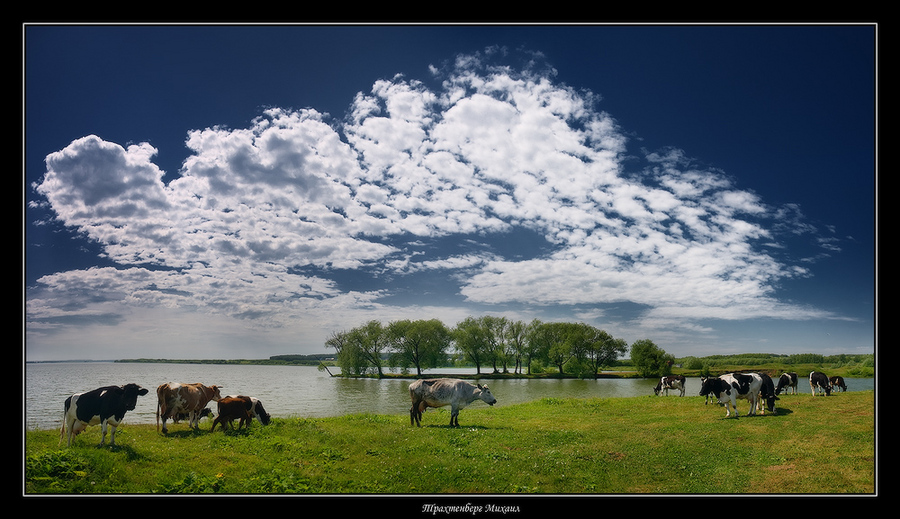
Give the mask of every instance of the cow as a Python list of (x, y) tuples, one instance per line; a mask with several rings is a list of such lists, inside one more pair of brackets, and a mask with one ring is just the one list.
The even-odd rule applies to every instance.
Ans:
[(229, 395), (225, 398), (238, 398), (249, 399), (251, 402), (251, 407), (249, 411), (250, 418), (256, 418), (259, 423), (263, 425), (267, 425), (270, 423), (271, 417), (266, 411), (261, 401), (257, 398), (240, 395)]
[(412, 403), (410, 410), (411, 423), (420, 426), (422, 413), (429, 407), (451, 406), (451, 412), (450, 427), (458, 426), (458, 415), (460, 410), (475, 401), (480, 399), (492, 407), (497, 401), (486, 385), (475, 385), (465, 381), (457, 379), (439, 378), (441, 379), (419, 379), (409, 384), (409, 392)]
[(783, 373), (779, 378), (775, 391), (775, 396), (780, 395), (781, 391), (790, 388), (792, 394), (797, 394), (798, 380), (798, 375), (794, 372), (789, 372), (787, 373)]
[(60, 442), (64, 434), (67, 436), (67, 447), (71, 446), (71, 442), (73, 437), (83, 431), (90, 425), (100, 424), (102, 432), (100, 446), (104, 445), (108, 426), (111, 427), (110, 446), (115, 445), (115, 437), (117, 428), (121, 423), (127, 411), (134, 410), (136, 406), (138, 397), (148, 394), (149, 390), (133, 383), (120, 386), (106, 386), (86, 392), (73, 394), (65, 399), (64, 406), (64, 418), (60, 436)]
[(686, 378), (682, 375), (673, 375), (661, 377), (660, 381), (654, 389), (655, 394), (658, 395), (664, 391), (667, 397), (669, 389), (680, 391), (680, 396), (684, 397)]
[(158, 402), (157, 415), (157, 428), (159, 432), (159, 422), (162, 418), (162, 433), (167, 434), (166, 420), (180, 413), (189, 413), (189, 426), (193, 429), (198, 429), (201, 411), (211, 401), (217, 402), (221, 399), (220, 390), (221, 386), (214, 385), (208, 386), (198, 383), (169, 383), (161, 384), (157, 389)]
[(844, 380), (842, 376), (833, 376), (829, 378), (829, 382), (832, 387), (833, 391), (837, 391), (837, 388), (840, 388), (842, 393), (847, 391), (847, 387)]
[[(183, 420), (189, 420), (192, 413), (178, 413), (172, 417), (173, 423), (178, 423)], [(212, 418), (214, 417), (212, 410), (205, 406), (200, 412), (198, 416), (198, 420), (208, 416)]]
[(824, 373), (813, 371), (809, 373), (809, 381), (813, 397), (817, 395), (817, 389), (821, 389), (826, 396), (830, 396), (832, 389), (828, 378)]
[(760, 375), (753, 373), (748, 374), (730, 373), (714, 378), (705, 379), (700, 391), (700, 396), (706, 396), (713, 393), (718, 398), (718, 403), (726, 407), (726, 417), (730, 416), (733, 409), (735, 418), (739, 417), (735, 402), (738, 398), (749, 400), (750, 408), (748, 415), (756, 415), (757, 401), (762, 383)]
[(762, 415), (768, 409), (770, 412), (775, 413), (775, 401), (780, 400), (777, 396), (774, 383), (770, 376), (764, 373), (760, 373), (761, 383), (758, 401), (758, 405), (762, 404)]
[(210, 431), (214, 430), (217, 424), (221, 423), (223, 430), (227, 429), (235, 419), (239, 419), (238, 430), (246, 424), (248, 428), (251, 421), (250, 410), (253, 405), (249, 397), (223, 397), (217, 403), (218, 415), (214, 420)]

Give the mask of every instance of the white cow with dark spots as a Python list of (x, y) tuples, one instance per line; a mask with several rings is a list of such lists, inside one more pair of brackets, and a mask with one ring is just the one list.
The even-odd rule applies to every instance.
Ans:
[(411, 423), (420, 426), (421, 416), (427, 407), (436, 407), (451, 406), (450, 426), (458, 426), (458, 415), (460, 410), (476, 400), (481, 400), (492, 406), (497, 401), (486, 385), (475, 385), (462, 380), (441, 378), (442, 379), (419, 379), (409, 385), (409, 392), (412, 403), (410, 411)]
[(733, 416), (738, 417), (738, 412), (736, 406), (737, 399), (744, 399), (749, 401), (750, 405), (749, 415), (756, 415), (759, 395), (762, 384), (762, 379), (760, 375), (755, 373), (744, 374), (738, 373), (729, 373), (716, 378), (705, 379), (701, 388), (700, 395), (704, 396), (714, 394), (720, 404), (726, 407), (726, 417), (731, 416), (731, 410), (735, 411)]

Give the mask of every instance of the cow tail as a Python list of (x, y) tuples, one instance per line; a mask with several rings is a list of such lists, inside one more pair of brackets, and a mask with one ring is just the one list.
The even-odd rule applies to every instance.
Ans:
[(157, 406), (156, 418), (157, 432), (159, 432), (159, 427), (160, 409), (160, 405), (159, 400)]

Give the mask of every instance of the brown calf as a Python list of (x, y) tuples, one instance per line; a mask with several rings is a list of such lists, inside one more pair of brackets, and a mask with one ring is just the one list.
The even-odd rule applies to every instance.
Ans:
[(249, 412), (252, 406), (251, 398), (243, 396), (236, 397), (227, 397), (223, 398), (218, 401), (218, 415), (213, 422), (211, 430), (212, 432), (218, 423), (222, 424), (223, 431), (231, 424), (234, 419), (240, 419), (238, 430), (246, 424), (249, 429), (251, 418)]

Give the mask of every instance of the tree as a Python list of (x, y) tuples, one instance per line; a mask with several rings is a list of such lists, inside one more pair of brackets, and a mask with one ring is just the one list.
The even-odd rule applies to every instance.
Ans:
[(366, 369), (370, 367), (374, 369), (379, 377), (383, 377), (382, 358), (382, 354), (386, 349), (388, 344), (387, 335), (384, 328), (380, 322), (376, 320), (368, 321), (365, 325), (352, 329), (347, 336), (347, 342), (342, 349), (348, 349), (348, 346), (366, 365)]
[(461, 353), (476, 366), (476, 373), (480, 374), (481, 366), (489, 356), (487, 349), (487, 343), (486, 331), (479, 320), (471, 317), (468, 317), (457, 324), (452, 333), (453, 340), (457, 349)]
[(446, 351), (450, 345), (451, 333), (439, 319), (429, 320), (402, 320), (389, 323), (387, 330), (387, 336), (392, 352), (391, 357), (392, 365), (404, 368), (412, 366), (416, 368), (417, 374), (421, 375), (423, 369), (437, 367), (443, 363), (446, 357)]
[(331, 336), (326, 342), (327, 347), (335, 348), (337, 354), (336, 359), (343, 375), (359, 375), (366, 371), (367, 364), (364, 357), (361, 352), (359, 344), (355, 341), (352, 341), (350, 332), (344, 331), (339, 332), (333, 332)]
[(617, 361), (620, 356), (625, 354), (628, 349), (625, 339), (617, 339), (608, 334), (606, 331), (590, 327), (588, 331), (585, 349), (587, 359), (595, 378), (602, 367), (612, 365)]
[(643, 339), (635, 342), (631, 345), (631, 359), (639, 374), (644, 377), (658, 377), (671, 374), (671, 367), (674, 362), (674, 356), (666, 353), (651, 341), (647, 339)]
[(478, 320), (479, 325), (482, 327), (487, 346), (488, 355), (492, 363), (494, 373), (499, 373), (498, 363), (502, 365), (504, 373), (508, 372), (507, 365), (509, 355), (507, 349), (507, 330), (509, 322), (505, 317), (485, 316)]
[(527, 334), (528, 328), (527, 324), (522, 321), (511, 321), (507, 328), (507, 343), (512, 357), (514, 361), (514, 373), (518, 374), (522, 372), (523, 357), (527, 355)]

